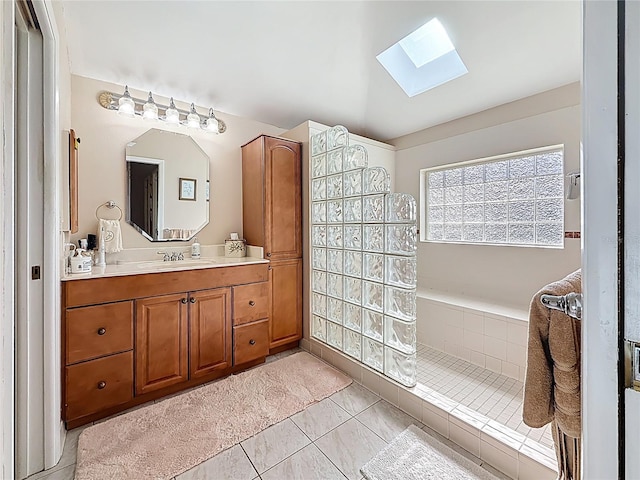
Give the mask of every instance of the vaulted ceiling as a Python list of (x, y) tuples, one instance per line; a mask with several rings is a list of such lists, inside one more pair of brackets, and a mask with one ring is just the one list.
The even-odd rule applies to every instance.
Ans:
[[(384, 141), (579, 80), (582, 66), (580, 1), (380, 1), (135, 1), (73, 0), (64, 2), (64, 16), (72, 73), (153, 92), (206, 107), (290, 129), (308, 118), (326, 124), (342, 124), (354, 132)], [(376, 55), (435, 16), (443, 23), (470, 73), (410, 99), (376, 60)]]

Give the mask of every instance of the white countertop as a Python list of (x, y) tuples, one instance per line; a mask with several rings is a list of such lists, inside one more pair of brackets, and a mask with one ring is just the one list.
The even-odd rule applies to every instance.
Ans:
[(97, 278), (166, 272), (213, 268), (268, 263), (270, 261), (259, 257), (239, 257), (235, 258), (220, 256), (211, 256), (209, 257), (203, 257), (199, 260), (189, 259), (173, 261), (152, 260), (146, 261), (122, 261), (103, 267), (98, 267), (94, 265), (91, 272), (78, 274), (67, 274), (60, 279), (66, 281)]

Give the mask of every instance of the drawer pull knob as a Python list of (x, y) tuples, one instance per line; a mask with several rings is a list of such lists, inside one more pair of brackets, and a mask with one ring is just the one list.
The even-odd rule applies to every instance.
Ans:
[(187, 303), (187, 299), (186, 298), (182, 298), (181, 301), (182, 304), (186, 304)]
[(251, 339), (249, 342), (250, 345), (255, 345), (255, 343), (256, 343), (254, 339)]
[(104, 335), (106, 333), (106, 329), (104, 328), (100, 328), (97, 330), (97, 334), (100, 335)]
[(105, 381), (101, 381), (97, 384), (97, 388), (100, 389), (104, 389), (106, 387), (106, 383)]
[(196, 298), (192, 297), (191, 297), (189, 301), (190, 301), (191, 304), (196, 303)]
[(251, 307), (255, 306), (255, 301), (251, 300), (250, 299), (249, 304)]
[(269, 252), (265, 255), (268, 257), (271, 257), (271, 252)]

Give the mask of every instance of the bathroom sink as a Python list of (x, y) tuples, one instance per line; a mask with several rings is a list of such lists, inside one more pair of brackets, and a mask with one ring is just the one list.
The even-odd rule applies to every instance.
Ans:
[(141, 269), (162, 269), (181, 268), (185, 268), (211, 265), (217, 263), (215, 260), (209, 259), (183, 259), (185, 260), (167, 261), (159, 260), (137, 261), (126, 261), (116, 262), (120, 265), (126, 265)]
[(157, 269), (191, 267), (213, 265), (215, 261), (207, 259), (201, 259), (197, 260), (193, 259), (184, 259), (186, 260), (168, 261), (158, 261), (138, 262), (137, 267), (142, 269), (151, 268)]

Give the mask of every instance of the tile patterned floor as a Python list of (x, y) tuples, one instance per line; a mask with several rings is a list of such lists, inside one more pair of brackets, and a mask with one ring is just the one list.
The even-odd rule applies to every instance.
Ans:
[[(501, 479), (508, 478), (499, 472), (382, 399), (356, 382), (348, 387), (242, 442), (178, 476), (174, 480), (231, 479), (236, 480), (282, 480), (286, 479), (323, 480), (338, 479), (361, 480), (359, 468), (409, 425), (414, 424)], [(68, 432), (63, 461), (52, 469), (33, 476), (28, 480), (72, 480), (74, 476), (77, 440), (82, 428)]]
[(549, 425), (535, 429), (525, 425), (522, 420), (523, 383), (519, 381), (483, 368), (461, 359), (424, 345), (418, 345), (417, 356), (417, 375), (419, 383), (431, 388), (453, 400), (474, 410), (512, 429), (545, 446), (554, 449)]

